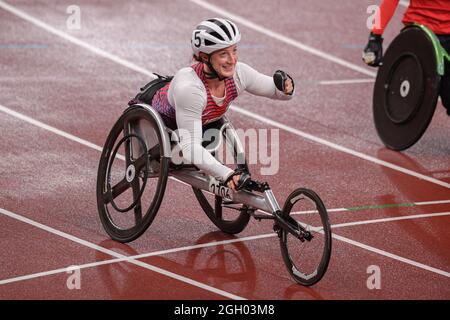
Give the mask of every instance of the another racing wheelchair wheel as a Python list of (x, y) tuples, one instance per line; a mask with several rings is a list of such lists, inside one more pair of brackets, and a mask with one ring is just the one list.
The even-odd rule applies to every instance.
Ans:
[(320, 198), (314, 191), (308, 189), (300, 188), (292, 192), (288, 197), (283, 208), (282, 215), (284, 221), (298, 233), (298, 237), (294, 235), (276, 224), (274, 227), (280, 237), (280, 245), (283, 258), (289, 272), (295, 281), (300, 284), (306, 286), (310, 286), (318, 282), (324, 275), (328, 266), (331, 254), (332, 242), (331, 229), (327, 212), (325, 206)]
[(441, 77), (438, 71), (438, 64), (439, 60), (436, 55), (439, 50), (440, 46), (434, 35), (421, 26), (407, 26), (392, 42), (388, 48), (383, 59), (383, 64), (378, 71), (373, 94), (373, 110), (375, 126), (380, 139), (388, 148), (399, 151), (409, 148), (421, 138), (430, 123), (436, 107), (440, 86)]
[[(201, 207), (211, 221), (223, 232), (231, 234), (237, 234), (244, 230), (249, 222), (251, 216), (244, 205), (233, 203), (221, 197), (205, 191), (195, 188), (193, 188), (194, 193)], [(223, 123), (220, 128), (222, 137), (225, 137), (220, 141), (215, 141), (217, 150), (218, 145), (224, 141), (226, 141), (226, 145), (231, 148), (235, 165), (243, 168), (248, 169), (243, 149), (235, 130), (229, 121), (225, 118)]]
[(124, 112), (114, 125), (105, 143), (98, 168), (97, 183), (97, 202), (99, 215), (104, 229), (112, 239), (123, 243), (132, 241), (140, 236), (150, 226), (158, 211), (165, 191), (168, 175), (169, 158), (164, 156), (164, 145), (162, 141), (162, 132), (154, 115), (143, 107), (133, 106)]

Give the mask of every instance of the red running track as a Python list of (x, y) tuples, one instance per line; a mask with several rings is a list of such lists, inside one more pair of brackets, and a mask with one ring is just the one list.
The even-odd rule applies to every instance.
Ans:
[[(147, 232), (134, 242), (124, 245), (109, 240), (98, 219), (95, 195), (96, 173), (100, 152), (11, 114), (11, 110), (101, 147), (110, 128), (129, 99), (148, 77), (64, 39), (5, 9), (0, 9), (0, 107), (1, 148), (0, 213), (2, 248), (0, 252), (0, 299), (7, 299), (410, 299), (450, 299), (449, 209), (449, 167), (448, 119), (440, 105), (426, 134), (414, 147), (400, 154), (385, 149), (377, 137), (371, 118), (372, 83), (320, 85), (325, 80), (372, 79), (373, 70), (364, 68), (360, 62), (360, 52), (368, 33), (365, 27), (367, 1), (348, 1), (338, 6), (331, 1), (281, 1), (263, 3), (251, 0), (244, 3), (233, 1), (210, 2), (268, 29), (348, 62), (346, 66), (307, 52), (241, 24), (243, 37), (239, 58), (268, 75), (278, 68), (288, 70), (296, 79), (298, 96), (286, 103), (244, 95), (237, 100), (238, 107), (285, 125), (280, 131), (280, 168), (276, 175), (264, 177), (260, 175), (261, 164), (252, 165), (252, 171), (258, 177), (269, 181), (278, 199), (285, 199), (293, 187), (306, 186), (320, 193), (329, 209), (425, 202), (433, 202), (427, 205), (390, 207), (330, 212), (335, 238), (330, 266), (323, 280), (310, 289), (295, 285), (284, 268), (277, 241), (274, 237), (245, 240), (250, 236), (270, 234), (271, 223), (251, 221), (247, 229), (234, 238), (218, 232), (199, 207), (187, 186), (170, 180), (159, 214)], [(96, 1), (78, 1), (82, 14), (82, 30), (67, 30), (66, 5), (55, 1), (8, 1), (13, 7), (54, 28), (152, 72), (171, 74), (190, 63), (189, 37), (191, 28), (203, 18), (220, 15), (189, 1), (118, 2)], [(286, 132), (286, 128), (295, 129), (431, 178), (424, 180), (307, 139), (299, 133)], [(236, 111), (229, 111), (235, 127), (261, 129), (274, 127)], [(65, 269), (72, 265), (83, 266), (80, 290), (69, 290), (66, 285), (69, 275)], [(380, 290), (369, 290), (367, 268), (372, 265), (380, 266), (382, 285)], [(387, 45), (401, 27), (399, 22), (403, 7), (399, 9), (385, 36)], [(206, 246), (211, 242), (228, 240), (236, 242)], [(148, 255), (124, 262), (125, 256)], [(175, 248), (185, 248), (177, 252), (163, 252)], [(152, 271), (159, 267), (166, 275)], [(173, 278), (174, 274), (183, 277), (181, 281)], [(366, 71), (357, 71), (352, 65)]]

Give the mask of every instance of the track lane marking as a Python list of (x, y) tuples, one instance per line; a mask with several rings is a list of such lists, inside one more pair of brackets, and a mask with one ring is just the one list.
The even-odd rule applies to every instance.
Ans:
[(139, 266), (143, 268), (168, 277), (205, 290), (230, 299), (237, 300), (247, 300), (244, 298), (211, 286), (166, 270), (143, 262), (138, 260), (135, 260), (124, 255), (118, 253), (77, 237), (61, 231), (40, 223), (25, 217), (2, 208), (0, 208), (0, 213), (4, 215), (35, 227), (84, 246), (106, 254), (116, 258), (125, 259), (130, 263)]
[[(129, 262), (129, 260), (141, 259), (153, 256), (159, 256), (172, 253), (187, 251), (206, 248), (220, 245), (224, 245), (268, 238), (275, 237), (277, 234), (271, 233), (234, 239), (224, 240), (186, 246), (129, 256), (124, 256), (119, 258), (94, 262), (76, 266), (81, 269), (89, 268), (123, 262)], [(335, 229), (350, 226), (390, 222), (400, 220), (407, 220), (445, 216), (450, 215), (450, 212), (441, 212), (443, 213), (423, 214), (399, 217), (368, 220), (358, 221), (347, 223), (331, 225), (331, 229)], [(402, 257), (394, 255), (386, 251), (379, 249), (357, 242), (359, 247), (365, 246), (364, 249), (377, 253), (382, 252), (382, 255), (391, 258), (391, 254), (396, 257), (394, 259), (450, 278), (450, 275), (448, 272)], [(0, 280), (0, 285), (8, 284), (37, 278), (67, 272), (67, 267), (41, 272)], [(338, 236), (337, 240), (352, 244), (348, 241), (342, 239), (343, 237)]]
[[(250, 236), (241, 238), (218, 241), (211, 242), (163, 250), (129, 256), (122, 258), (106, 260), (79, 265), (75, 265), (80, 269), (89, 268), (123, 262), (128, 262), (128, 260), (132, 260), (145, 258), (155, 256), (159, 256), (167, 254), (193, 250), (206, 248), (220, 245), (224, 245), (248, 241), (265, 238), (269, 238), (274, 236), (274, 234), (268, 234), (264, 235)], [(41, 272), (0, 280), (0, 285), (32, 279), (67, 272), (67, 267), (65, 268), (60, 268), (48, 271)]]
[(260, 121), (272, 126), (294, 134), (303, 138), (329, 147), (342, 152), (368, 161), (403, 173), (441, 186), (446, 188), (450, 188), (450, 183), (448, 183), (416, 172), (391, 163), (348, 148), (329, 141), (315, 136), (295, 128), (283, 124), (279, 122), (237, 107), (231, 104), (230, 109), (249, 117)]
[[(327, 209), (327, 213), (334, 212), (350, 212), (366, 210), (373, 209), (379, 209), (396, 208), (405, 207), (426, 206), (430, 205), (449, 204), (450, 200), (436, 200), (434, 201), (419, 202), (405, 203), (390, 204), (378, 205), (370, 205), (360, 206), (345, 208), (339, 208)], [(296, 215), (307, 214), (317, 212), (317, 210), (309, 210), (305, 211), (298, 211), (292, 212), (290, 213)]]
[(344, 79), (340, 80), (321, 80), (317, 82), (321, 85), (332, 85), (349, 84), (353, 84), (370, 83), (374, 83), (375, 81), (375, 79)]
[(370, 220), (356, 221), (347, 223), (343, 223), (332, 225), (332, 229), (340, 228), (345, 227), (361, 225), (366, 225), (371, 224), (388, 222), (406, 220), (435, 217), (448, 216), (450, 215), (450, 212), (443, 212), (439, 213), (421, 214), (416, 215), (404, 216), (400, 216), (388, 218), (374, 219)]
[(360, 248), (392, 259), (405, 263), (430, 272), (450, 278), (450, 272), (449, 272), (436, 268), (423, 264), (413, 260), (402, 257), (368, 245), (362, 243), (333, 233), (332, 236), (333, 238), (344, 242)]

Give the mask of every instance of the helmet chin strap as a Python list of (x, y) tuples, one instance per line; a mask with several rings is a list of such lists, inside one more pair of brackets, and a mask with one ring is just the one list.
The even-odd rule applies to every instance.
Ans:
[(222, 81), (226, 79), (228, 77), (223, 77), (219, 75), (219, 74), (214, 68), (211, 62), (211, 55), (212, 54), (208, 55), (208, 61), (205, 62), (205, 63), (208, 67), (210, 71), (211, 72), (209, 72), (204, 71), (206, 78), (211, 79), (216, 79), (216, 78), (220, 81)]

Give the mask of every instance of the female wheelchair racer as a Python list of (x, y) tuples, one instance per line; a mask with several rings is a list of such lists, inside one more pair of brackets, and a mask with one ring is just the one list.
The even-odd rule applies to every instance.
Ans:
[(220, 120), (233, 100), (244, 91), (258, 95), (281, 100), (288, 100), (292, 98), (294, 93), (294, 86), (292, 78), (283, 71), (276, 72), (273, 79), (259, 73), (247, 65), (237, 61), (237, 45), (242, 37), (239, 30), (233, 22), (222, 19), (209, 19), (200, 23), (192, 33), (191, 45), (196, 63), (190, 67), (179, 70), (171, 81), (156, 92), (151, 104), (161, 115), (167, 126), (172, 129), (180, 129), (181, 150), (186, 161), (193, 164), (221, 181), (226, 182), (231, 189), (239, 189), (248, 177), (233, 171), (219, 162), (202, 147), (202, 131), (199, 123), (203, 126)]
[[(129, 102), (129, 107), (114, 125), (106, 141), (100, 161), (97, 180), (97, 201), (100, 218), (107, 233), (115, 240), (122, 242), (132, 241), (142, 235), (155, 218), (163, 197), (168, 176), (192, 186), (196, 198), (209, 219), (223, 232), (234, 234), (242, 231), (248, 223), (250, 218), (275, 220), (273, 228), (279, 238), (282, 255), (289, 272), (295, 281), (303, 285), (311, 285), (319, 281), (326, 272), (331, 254), (331, 230), (326, 209), (322, 201), (314, 191), (303, 188), (294, 189), (281, 209), (268, 184), (251, 179), (242, 146), (232, 125), (224, 115), (232, 101), (244, 90), (254, 94), (282, 100), (291, 99), (294, 93), (293, 79), (283, 71), (276, 71), (273, 77), (262, 75), (244, 63), (237, 62), (237, 44), (242, 36), (234, 22), (222, 19), (209, 19), (200, 23), (193, 32), (191, 43), (197, 63), (176, 73), (174, 77), (158, 77), (141, 89), (141, 93)], [(214, 127), (225, 138), (217, 143), (225, 143), (231, 146), (236, 166), (234, 170), (221, 163), (213, 156), (218, 147), (208, 149), (203, 146), (203, 130)], [(182, 165), (173, 163), (174, 150), (180, 150), (183, 160)], [(121, 164), (116, 159), (125, 160), (125, 173)], [(130, 223), (129, 210), (134, 214)], [(149, 204), (148, 209), (143, 208), (145, 203)]]

